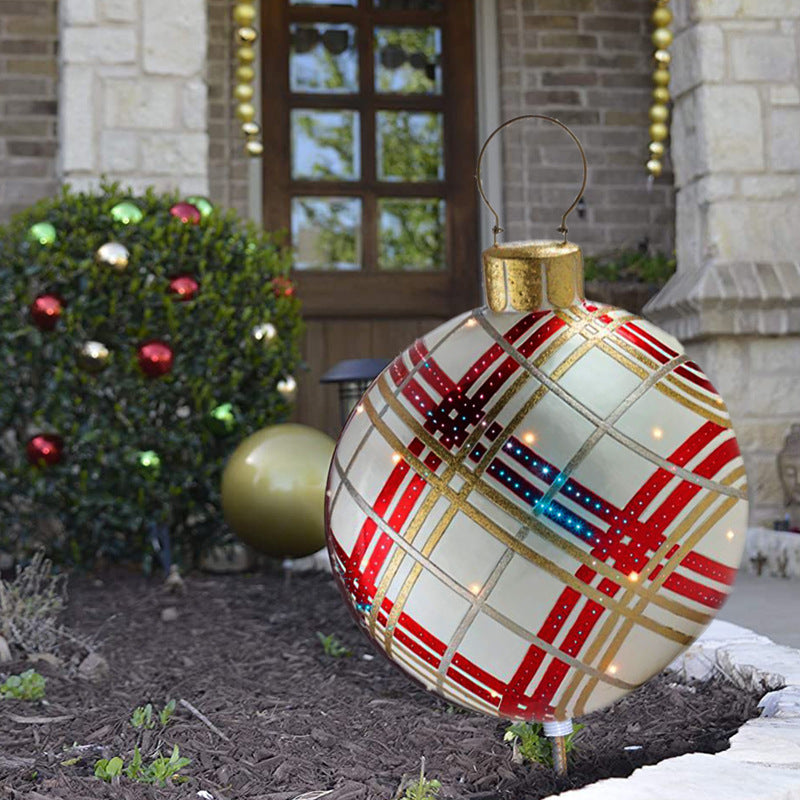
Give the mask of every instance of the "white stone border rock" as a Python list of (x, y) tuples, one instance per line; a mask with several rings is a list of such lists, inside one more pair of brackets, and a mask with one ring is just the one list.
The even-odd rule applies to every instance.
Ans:
[[(762, 716), (747, 722), (731, 740), (731, 748), (718, 754), (689, 754), (638, 769), (628, 778), (607, 779), (586, 787), (557, 795), (564, 800), (800, 800), (800, 651), (776, 644), (766, 637), (727, 622), (714, 621), (698, 641), (669, 667), (688, 678), (707, 679), (719, 672), (742, 687), (763, 686), (773, 690), (761, 700)], [(786, 613), (800, 613), (799, 609), (785, 609)]]
[(756, 559), (763, 559), (762, 566), (762, 574), (778, 577), (795, 579), (800, 578), (800, 534), (795, 532), (780, 531), (764, 528), (751, 528), (747, 530), (745, 553), (742, 562), (742, 570), (750, 574), (757, 574)]

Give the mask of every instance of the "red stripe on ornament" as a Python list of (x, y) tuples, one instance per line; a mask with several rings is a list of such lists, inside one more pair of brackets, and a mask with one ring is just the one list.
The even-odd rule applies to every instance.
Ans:
[(645, 339), (661, 348), (666, 354), (672, 358), (676, 357), (680, 354), (668, 346), (668, 345), (634, 322), (629, 322), (627, 326)]
[(732, 585), (737, 572), (736, 568), (725, 565), (720, 562), (693, 551), (689, 553), (681, 562), (682, 566), (696, 573), (728, 585)]

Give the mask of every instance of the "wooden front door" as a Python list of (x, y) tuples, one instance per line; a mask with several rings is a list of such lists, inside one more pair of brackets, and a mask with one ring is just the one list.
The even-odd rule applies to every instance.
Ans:
[(477, 206), (474, 179), (476, 144), (473, 7), (472, 0), (264, 0), (263, 13), (264, 208), (266, 229), (288, 229), (295, 252), (295, 278), (307, 325), (304, 352), (309, 371), (299, 376), (297, 419), (336, 435), (340, 427), (336, 388), (319, 384), (320, 375), (344, 358), (392, 357), (424, 332), (457, 313), (475, 305), (478, 297)]

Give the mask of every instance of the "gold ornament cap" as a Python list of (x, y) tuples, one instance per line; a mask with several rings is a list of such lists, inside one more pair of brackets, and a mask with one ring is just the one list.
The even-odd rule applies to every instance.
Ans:
[[(485, 290), (488, 304), (492, 312), (527, 312), (540, 309), (565, 308), (579, 304), (585, 299), (583, 258), (581, 248), (567, 239), (567, 218), (581, 200), (587, 183), (588, 169), (585, 153), (579, 140), (570, 128), (555, 118), (543, 115), (523, 115), (507, 121), (494, 130), (483, 144), (478, 159), (476, 178), (480, 196), (494, 217), (494, 243), (482, 255)], [(493, 138), (505, 128), (519, 121), (533, 119), (546, 121), (559, 127), (569, 135), (579, 149), (583, 168), (583, 179), (579, 190), (572, 203), (562, 216), (558, 231), (564, 236), (562, 241), (539, 240), (504, 243), (498, 243), (497, 236), (503, 232), (498, 215), (486, 196), (481, 179), (481, 163), (487, 147)]]
[(572, 242), (546, 241), (527, 241), (494, 245), (483, 252), (483, 269), (487, 303), (493, 312), (525, 312), (541, 309), (570, 307), (585, 300), (583, 258), (581, 248)]

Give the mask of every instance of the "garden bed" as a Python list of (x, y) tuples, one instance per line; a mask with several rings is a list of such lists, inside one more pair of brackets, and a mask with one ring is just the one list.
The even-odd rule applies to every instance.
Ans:
[[(504, 723), (453, 708), (420, 688), (374, 653), (351, 620), (329, 575), (296, 575), (288, 586), (279, 571), (243, 576), (189, 576), (184, 595), (168, 594), (159, 581), (119, 571), (71, 579), (68, 623), (83, 634), (99, 633), (100, 651), (109, 661), (109, 675), (95, 683), (72, 677), (54, 665), (39, 661), (36, 668), (47, 677), (46, 702), (0, 701), (0, 797), (69, 800), (85, 798), (193, 797), (202, 789), (218, 800), (289, 800), (312, 790), (332, 790), (327, 800), (388, 800), (396, 796), (403, 777), (415, 774), (424, 755), (428, 777), (442, 781), (441, 798), (532, 800), (611, 776), (626, 776), (638, 767), (688, 752), (719, 752), (742, 723), (756, 715), (760, 691), (744, 691), (721, 679), (694, 684), (676, 683), (674, 674), (663, 674), (611, 708), (589, 716), (577, 737), (569, 777), (559, 782), (548, 767), (512, 764), (510, 746), (503, 742)], [(115, 788), (92, 776), (96, 759), (122, 756), (128, 764), (137, 743), (145, 756), (159, 748), (167, 756), (175, 743), (191, 762), (182, 772), (190, 779), (183, 786), (160, 789), (140, 786), (123, 777)], [(149, 702), (159, 710), (169, 699), (182, 700), (166, 728), (135, 730), (129, 722), (132, 710)], [(325, 654), (316, 633), (335, 634), (353, 656), (336, 658)], [(29, 661), (0, 665), (0, 675), (29, 669)]]

